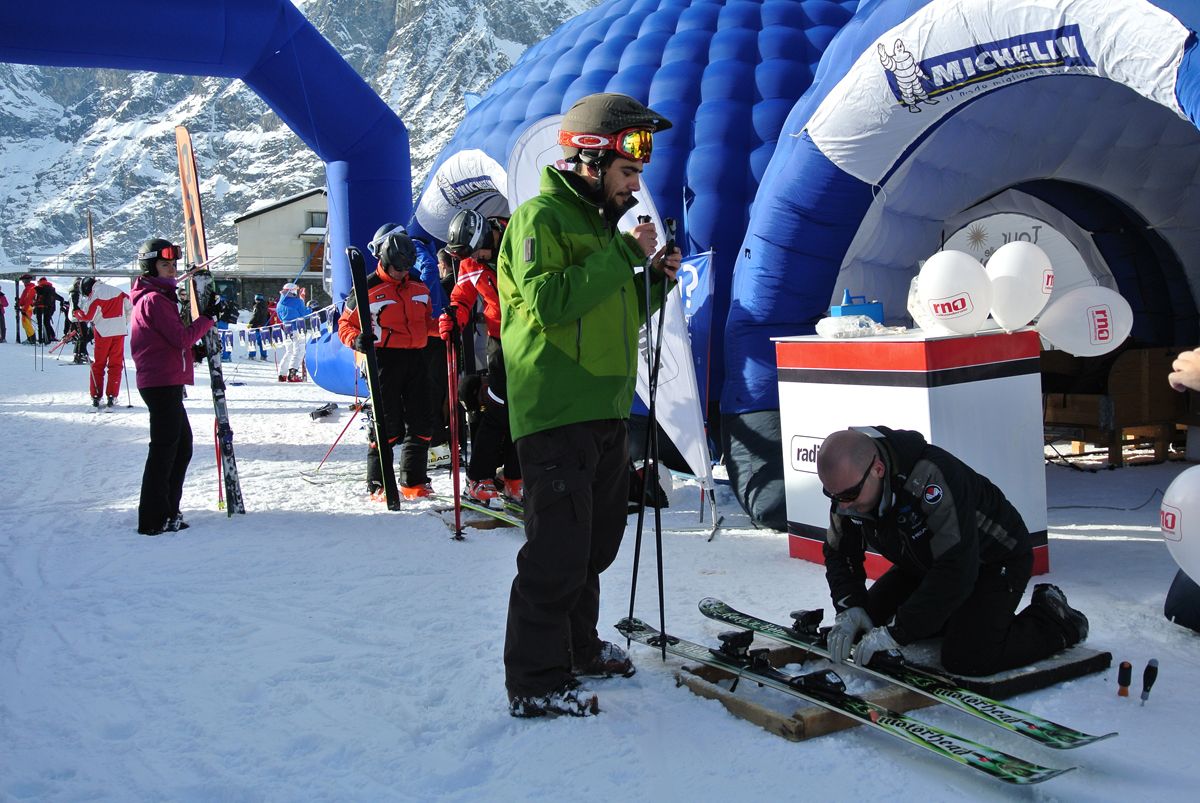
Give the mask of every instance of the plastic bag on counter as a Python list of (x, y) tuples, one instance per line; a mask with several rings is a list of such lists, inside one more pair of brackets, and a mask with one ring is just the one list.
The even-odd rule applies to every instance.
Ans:
[(850, 316), (827, 317), (820, 320), (816, 325), (816, 333), (820, 336), (827, 339), (841, 339), (876, 336), (902, 333), (906, 331), (906, 327), (895, 326), (891, 327), (883, 325), (864, 315), (848, 315)]

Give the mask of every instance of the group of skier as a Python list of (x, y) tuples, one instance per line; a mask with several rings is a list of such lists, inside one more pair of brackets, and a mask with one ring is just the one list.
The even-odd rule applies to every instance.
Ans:
[[(508, 220), (461, 209), (452, 220), (441, 252), (390, 221), (379, 228), (368, 247), (377, 264), (365, 285), (366, 317), (349, 298), (338, 321), (339, 340), (362, 355), (374, 353), (378, 382), (372, 393), (378, 434), (399, 449), (398, 493), (409, 500), (430, 496), (429, 446), (459, 409), (437, 378), (446, 375), (445, 351), (464, 348), (478, 313), (487, 327), (486, 382), (462, 382), (461, 405), (475, 414), (466, 495), (483, 506), (502, 498), (522, 504), (525, 534), (509, 596), (504, 661), (509, 713), (516, 717), (597, 714), (598, 697), (582, 685), (585, 679), (633, 675), (635, 666), (622, 648), (599, 637), (600, 576), (616, 557), (624, 534), (629, 486), (628, 420), (634, 397), (639, 329), (674, 286), (681, 255), (672, 241), (661, 246), (653, 222), (618, 231), (617, 224), (632, 207), (657, 134), (672, 127), (668, 119), (629, 96), (602, 92), (582, 98), (564, 116), (558, 138), (565, 160), (542, 170), (539, 195), (517, 207)], [(818, 473), (832, 507), (824, 561), (837, 615), (828, 643), (832, 660), (862, 663), (928, 636), (945, 635), (943, 658), (949, 668), (981, 675), (1031, 662), (1087, 638), (1088, 622), (1056, 586), (1038, 585), (1029, 606), (1016, 615), (1032, 566), (1031, 539), (1018, 513), (990, 481), (915, 433), (876, 427), (832, 432), (819, 454)], [(138, 531), (150, 535), (186, 528), (178, 503), (193, 444), (182, 389), (193, 381), (191, 349), (222, 314), (219, 296), (188, 325), (181, 322), (175, 293), (179, 247), (157, 238), (143, 244), (132, 292), (131, 347), (139, 392), (150, 411), (150, 445), (142, 483)], [(124, 337), (115, 327), (128, 305), (95, 281), (87, 290), (80, 317), (95, 322), (98, 339)], [(383, 499), (389, 475), (374, 437), (368, 445), (367, 491)], [(892, 561), (893, 567), (868, 590), (864, 566), (868, 547)], [(286, 289), (279, 304), (281, 322), (304, 305)], [(114, 341), (103, 352), (122, 351)]]

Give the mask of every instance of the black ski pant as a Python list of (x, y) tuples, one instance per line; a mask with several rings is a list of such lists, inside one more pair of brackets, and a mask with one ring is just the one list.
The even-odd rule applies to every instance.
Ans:
[(567, 424), (520, 438), (516, 444), (525, 476), (525, 543), (517, 555), (517, 573), (511, 586), (504, 655), (506, 687), (510, 697), (544, 694), (561, 686), (571, 677), (572, 664), (581, 665), (591, 660), (603, 646), (596, 629), (599, 614), (600, 576), (617, 556), (626, 525), (626, 502), (628, 494), (628, 454), (626, 421), (618, 419)]
[(35, 308), (40, 342), (44, 344), (52, 344), (56, 342), (57, 338), (52, 321), (54, 311), (53, 308)]
[(7, 337), (6, 326), (7, 328), (6, 319), (6, 313), (4, 309), (0, 309), (0, 342), (5, 342)]
[[(961, 606), (951, 614), (944, 627), (941, 658), (943, 667), (954, 674), (973, 676), (987, 675), (1032, 663), (1063, 649), (1065, 644), (1062, 628), (1041, 608), (1030, 606), (1015, 614), (1031, 575), (1033, 557), (1030, 551), (1009, 558), (1005, 563), (981, 565), (973, 592)], [(871, 586), (868, 592), (867, 612), (876, 624), (889, 623), (900, 606), (920, 585), (924, 576), (893, 566)]]
[(431, 421), (431, 446), (438, 446), (449, 443), (449, 415), (451, 411), (456, 411), (458, 406), (448, 401), (448, 377), (446, 343), (438, 338), (431, 338), (426, 348), (428, 364), (428, 376), (427, 385), (429, 389)]
[(510, 434), (507, 402), (507, 385), (503, 354), (500, 339), (489, 336), (487, 350), (488, 376), (488, 386), (485, 394), (484, 407), (472, 435), (472, 445), (470, 461), (467, 468), (468, 480), (493, 479), (498, 466), (503, 466), (504, 479), (521, 479), (520, 461)]
[(170, 516), (178, 515), (186, 472), (192, 455), (192, 432), (183, 402), (185, 389), (181, 386), (139, 388), (139, 392), (149, 412), (150, 426), (150, 442), (142, 480), (138, 514), (138, 530), (144, 532), (160, 529)]
[[(427, 470), (431, 425), (428, 380), (428, 355), (425, 349), (394, 349), (380, 348), (376, 350), (380, 383), (378, 404), (383, 408), (372, 410), (394, 450), (399, 443), (400, 460), (399, 483), (404, 486), (418, 486), (429, 482)], [(367, 471), (368, 486), (382, 487), (382, 470), (373, 442), (369, 448)]]

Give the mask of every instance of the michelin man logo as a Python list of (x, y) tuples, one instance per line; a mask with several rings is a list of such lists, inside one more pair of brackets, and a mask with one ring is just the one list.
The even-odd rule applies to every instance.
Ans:
[(929, 76), (924, 72), (902, 40), (897, 39), (893, 50), (890, 54), (882, 43), (877, 44), (877, 50), (882, 66), (893, 75), (903, 105), (913, 114), (921, 111), (917, 104), (921, 102), (936, 106), (937, 100), (929, 98), (920, 79), (929, 80)]

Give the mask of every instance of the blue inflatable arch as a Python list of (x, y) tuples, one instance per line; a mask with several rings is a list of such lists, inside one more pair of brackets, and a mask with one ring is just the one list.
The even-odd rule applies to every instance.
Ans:
[(1200, 248), (1200, 137), (1195, 25), (1200, 12), (1194, 3), (1138, 0), (1038, 0), (1011, 7), (985, 0), (868, 3), (839, 34), (823, 57), (817, 80), (790, 114), (761, 185), (735, 270), (726, 333), (726, 372), (722, 398), (734, 486), (756, 519), (781, 527), (785, 524), (773, 336), (806, 334), (843, 290), (880, 299), (891, 322), (905, 322), (907, 288), (919, 261), (939, 249), (945, 220), (1009, 188), (1017, 188), (1044, 201), (1090, 232), (1113, 280), (1136, 311), (1134, 336), (1148, 344), (1194, 345), (1198, 340), (1195, 294), (1200, 265), (1188, 257)]
[(0, 14), (0, 61), (52, 66), (99, 67), (243, 79), (326, 164), (329, 208), (328, 226), (330, 254), (334, 262), (333, 295), (336, 301), (348, 295), (350, 282), (343, 250), (348, 243), (366, 244), (383, 218), (406, 220), (411, 213), (411, 175), (407, 132), (401, 121), (288, 0), (108, 0), (49, 0), (29, 3), (6, 2)]

